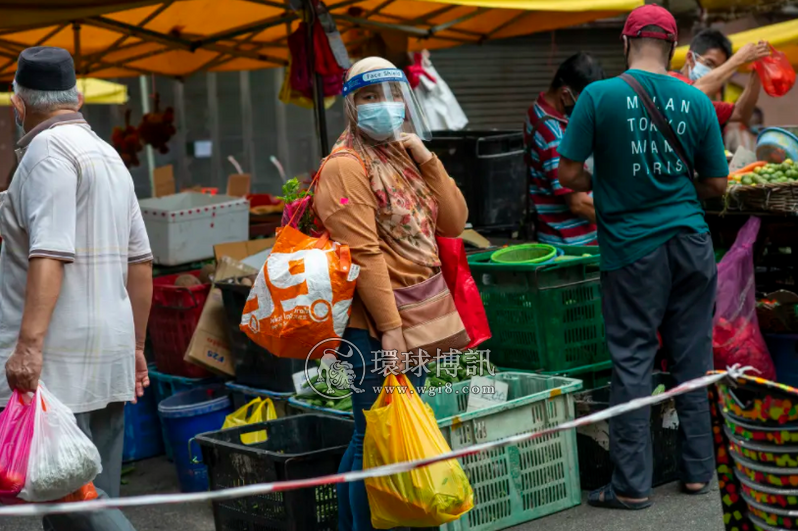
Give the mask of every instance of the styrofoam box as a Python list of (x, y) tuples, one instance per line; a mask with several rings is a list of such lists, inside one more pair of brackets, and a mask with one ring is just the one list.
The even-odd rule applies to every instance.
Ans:
[(155, 263), (160, 265), (173, 266), (214, 258), (213, 245), (230, 242), (249, 240), (249, 202), (245, 199), (224, 195), (211, 195), (193, 192), (186, 192), (163, 197), (139, 200), (139, 204), (148, 234)]

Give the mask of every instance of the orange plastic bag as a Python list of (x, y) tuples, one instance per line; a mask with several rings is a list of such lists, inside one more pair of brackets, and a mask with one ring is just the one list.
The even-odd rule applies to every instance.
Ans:
[[(468, 479), (459, 462), (453, 459), (409, 471), (365, 480), (371, 515), (372, 526), (377, 529), (390, 529), (396, 527), (435, 527), (456, 520), (473, 508), (473, 492)], [(363, 468), (367, 469), (402, 462), (437, 456), (450, 451), (430, 407), (422, 401), (419, 395), (404, 375), (398, 377), (391, 374), (386, 378), (383, 389), (372, 408), (364, 412), (367, 424), (363, 450)], [(398, 386), (403, 386), (402, 392), (395, 392)], [(386, 392), (391, 387), (394, 393)]]
[[(280, 229), (276, 242), (254, 284), (242, 314), (241, 330), (256, 343), (278, 357), (305, 359), (312, 350), (312, 358), (320, 358), (325, 350), (337, 348), (349, 318), (359, 266), (352, 264), (348, 247), (329, 240), (326, 235), (321, 238), (312, 238), (287, 225)], [(313, 350), (321, 342), (323, 347)]]
[(784, 53), (777, 50), (771, 46), (771, 55), (755, 62), (754, 67), (762, 82), (765, 92), (772, 97), (780, 97), (788, 93), (796, 83), (796, 73), (789, 60)]
[[(92, 481), (71, 494), (68, 495), (60, 499), (47, 502), (39, 502), (42, 503), (68, 503), (88, 501), (94, 500), (98, 498), (98, 494)], [(19, 498), (4, 498), (0, 501), (5, 505), (15, 505), (28, 504), (33, 502), (27, 502)]]

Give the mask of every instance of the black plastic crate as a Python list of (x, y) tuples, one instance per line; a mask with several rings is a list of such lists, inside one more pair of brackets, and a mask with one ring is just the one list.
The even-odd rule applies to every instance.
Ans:
[[(260, 483), (311, 478), (337, 473), (340, 461), (348, 446), (355, 425), (352, 421), (325, 416), (308, 414), (199, 435), (195, 439), (201, 447), (203, 460), (207, 467), (211, 491)], [(335, 484), (214, 502), (213, 507), (216, 531), (338, 531), (338, 504)], [(266, 430), (268, 439), (261, 443), (246, 445), (241, 442), (241, 435)]]
[[(608, 449), (597, 440), (597, 435), (606, 434), (605, 443), (609, 441), (609, 421), (603, 421), (577, 431), (577, 444), (581, 486), (582, 490), (594, 490), (610, 483), (612, 478), (613, 466)], [(678, 480), (678, 429), (667, 428), (663, 426), (664, 415), (674, 407), (672, 400), (651, 406), (651, 433), (654, 464), (653, 471), (652, 488)], [(607, 409), (609, 405), (610, 385), (574, 395), (577, 418)], [(669, 373), (653, 373), (652, 378), (652, 390), (663, 383), (668, 390), (675, 386), (675, 382)]]
[(241, 318), (245, 303), (249, 295), (250, 287), (242, 285), (220, 283), (216, 285), (221, 289), (227, 320), (228, 329), (232, 353), (235, 359), (235, 366), (236, 370), (235, 381), (242, 385), (279, 392), (295, 392), (292, 375), (305, 369), (305, 360), (282, 358), (275, 356), (249, 339), (240, 329)]
[(433, 133), (433, 137), (427, 144), (430, 150), (436, 154), (464, 194), (469, 210), (469, 221), (475, 229), (490, 229), (499, 230), (520, 228), (526, 207), (527, 170), (524, 160), (524, 144), (522, 131), (443, 131)]

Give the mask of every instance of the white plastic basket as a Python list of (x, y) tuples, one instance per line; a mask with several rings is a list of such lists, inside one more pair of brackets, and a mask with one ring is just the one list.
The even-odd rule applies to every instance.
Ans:
[(213, 248), (216, 244), (249, 240), (249, 202), (245, 199), (224, 195), (212, 195), (193, 192), (186, 192), (163, 197), (139, 200), (139, 204), (148, 234), (155, 264), (173, 266), (209, 259), (214, 256)]

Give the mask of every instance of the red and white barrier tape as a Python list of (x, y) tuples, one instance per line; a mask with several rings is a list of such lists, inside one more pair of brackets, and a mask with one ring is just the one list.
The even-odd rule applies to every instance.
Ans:
[(393, 464), (361, 471), (296, 480), (251, 485), (207, 492), (151, 495), (68, 503), (34, 504), (0, 507), (0, 517), (17, 516), (39, 516), (141, 506), (218, 501), (317, 486), (360, 481), (367, 478), (380, 477), (408, 471), (442, 461), (476, 454), (490, 449), (512, 445), (605, 420), (644, 407), (663, 402), (675, 396), (710, 386), (728, 376), (734, 378), (741, 376), (749, 369), (735, 366), (722, 373), (711, 374), (689, 381), (661, 394), (633, 400), (575, 420), (566, 422), (549, 429), (533, 433), (523, 433), (497, 441), (488, 442), (449, 452), (435, 457)]

